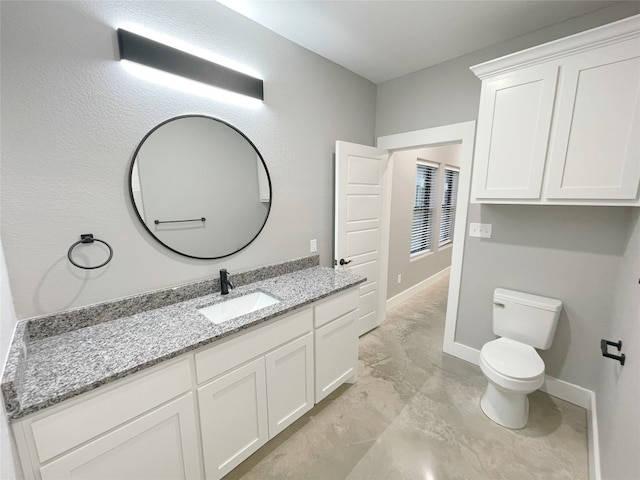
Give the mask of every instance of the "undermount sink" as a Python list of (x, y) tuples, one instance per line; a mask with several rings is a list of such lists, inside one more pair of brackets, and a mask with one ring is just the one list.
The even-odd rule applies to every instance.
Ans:
[(279, 300), (263, 292), (255, 292), (238, 297), (198, 309), (199, 314), (200, 313), (216, 324), (221, 324), (233, 319), (275, 304), (280, 302)]

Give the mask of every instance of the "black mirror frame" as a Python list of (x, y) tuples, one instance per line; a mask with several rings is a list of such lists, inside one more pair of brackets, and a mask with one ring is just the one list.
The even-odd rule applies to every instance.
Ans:
[[(220, 119), (202, 114), (186, 114), (170, 118), (153, 127), (143, 138), (139, 143), (130, 162), (128, 180), (129, 194), (132, 206), (138, 219), (144, 228), (151, 236), (154, 239), (163, 246), (173, 252), (189, 258), (207, 260), (213, 260), (228, 257), (237, 253), (246, 248), (257, 238), (264, 228), (269, 217), (273, 200), (273, 192), (271, 178), (265, 161), (261, 154), (255, 145), (244, 133), (234, 126)], [(150, 230), (141, 215), (136, 204), (133, 193), (132, 176), (137, 156), (140, 150), (148, 137), (165, 124), (184, 118), (195, 118), (204, 118), (218, 122), (234, 130), (250, 144), (260, 159), (264, 167), (268, 182), (270, 199), (265, 219), (255, 235), (245, 244), (241, 247), (229, 253), (223, 255), (210, 257), (204, 257), (191, 255), (177, 250), (163, 242)]]

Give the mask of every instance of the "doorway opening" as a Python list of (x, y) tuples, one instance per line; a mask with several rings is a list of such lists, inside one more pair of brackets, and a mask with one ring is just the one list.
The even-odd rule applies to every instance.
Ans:
[(461, 142), (392, 152), (393, 164), (392, 181), (390, 196), (389, 260), (387, 290), (387, 308), (391, 308), (445, 275), (449, 272), (455, 229), (456, 208), (459, 183)]
[[(391, 151), (388, 168), (390, 172), (394, 172), (394, 164), (397, 160), (398, 154), (404, 151), (449, 145), (459, 145), (459, 172), (457, 198), (457, 207), (454, 226), (455, 235), (451, 244), (451, 261), (449, 286), (443, 344), (443, 352), (460, 357), (460, 353), (456, 351), (455, 336), (465, 239), (467, 231), (467, 216), (470, 194), (471, 172), (475, 131), (475, 121), (466, 122), (387, 136), (377, 137), (377, 147)], [(383, 196), (385, 204), (389, 207), (382, 209), (388, 217), (383, 219), (387, 235), (382, 235), (381, 240), (382, 244), (381, 251), (385, 256), (384, 260), (391, 270), (389, 263), (390, 257), (391, 221), (390, 216), (392, 191), (387, 191)]]

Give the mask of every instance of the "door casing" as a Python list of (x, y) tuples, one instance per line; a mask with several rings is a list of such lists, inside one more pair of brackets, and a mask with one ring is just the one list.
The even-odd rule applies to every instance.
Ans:
[[(467, 216), (469, 203), (476, 121), (469, 121), (453, 124), (391, 135), (378, 137), (376, 146), (390, 151), (425, 147), (455, 143), (461, 143), (460, 162), (460, 173), (455, 225), (455, 234), (453, 242), (447, 309), (443, 342), (443, 351), (460, 358), (465, 358), (464, 352), (458, 351), (464, 346), (454, 343), (459, 303), (462, 268), (467, 229)], [(384, 275), (385, 285), (388, 266), (390, 211), (391, 197), (387, 188), (383, 197), (382, 224), (385, 229), (381, 233), (381, 251), (386, 255), (381, 260), (380, 276)], [(388, 167), (389, 178), (385, 179), (390, 186), (393, 167), (393, 156), (391, 154)], [(382, 294), (386, 297), (386, 291)]]

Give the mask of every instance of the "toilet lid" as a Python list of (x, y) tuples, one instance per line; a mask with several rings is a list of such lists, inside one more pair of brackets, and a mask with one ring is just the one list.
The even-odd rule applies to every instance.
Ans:
[(499, 338), (484, 345), (481, 351), (481, 354), (486, 363), (500, 374), (517, 379), (525, 380), (537, 377), (544, 373), (545, 366), (543, 361), (533, 347), (507, 338)]

